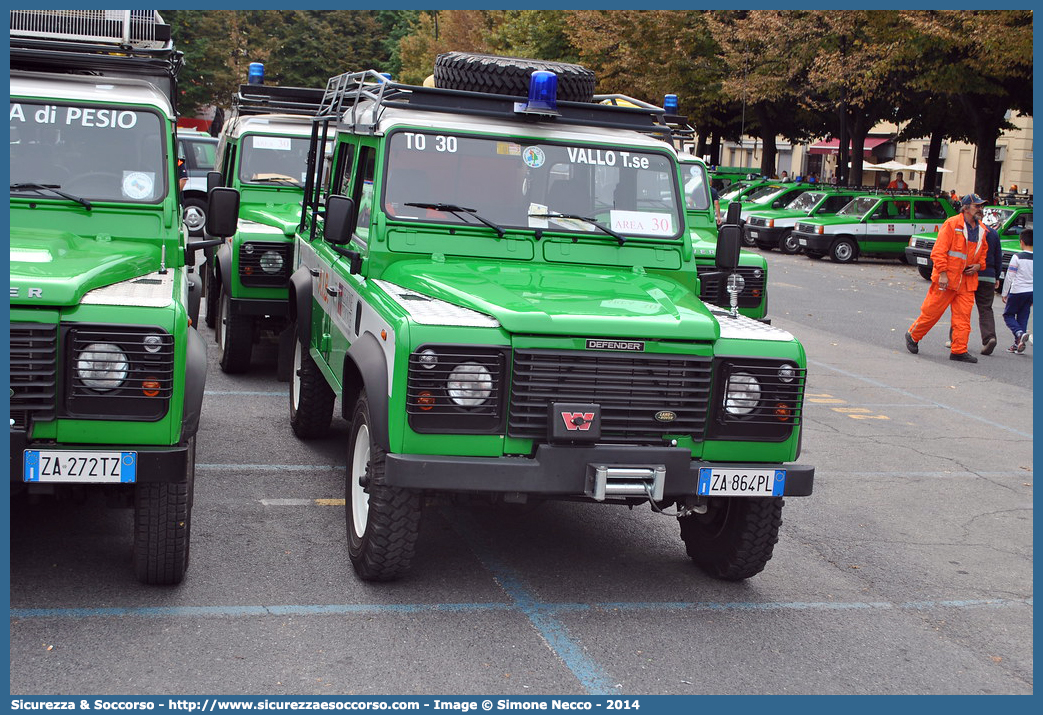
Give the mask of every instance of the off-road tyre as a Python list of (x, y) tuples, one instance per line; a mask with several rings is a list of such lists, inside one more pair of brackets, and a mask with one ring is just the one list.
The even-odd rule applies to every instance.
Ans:
[(329, 431), (333, 416), (336, 395), (325, 379), (320, 369), (298, 337), (294, 325), (293, 332), (293, 355), (289, 381), (290, 425), (295, 435), (301, 439), (311, 439), (325, 436)]
[(857, 257), (857, 248), (855, 244), (851, 239), (843, 238), (839, 238), (833, 242), (830, 251), (830, 259), (835, 262), (840, 263), (849, 263), (854, 262)]
[(230, 374), (242, 373), (249, 370), (253, 346), (254, 322), (249, 316), (235, 315), (231, 314), (231, 300), (227, 290), (222, 290), (218, 302), (218, 314), (216, 328), (216, 340), (219, 351), (219, 363), (223, 372)]
[(595, 76), (591, 70), (580, 65), (569, 63), (461, 52), (448, 52), (437, 55), (434, 66), (435, 87), (524, 97), (528, 96), (530, 78), (533, 71), (540, 70), (553, 71), (557, 76), (557, 98), (564, 101), (591, 102), (594, 94)]
[(932, 270), (930, 267), (922, 265), (917, 265), (917, 269), (919, 274), (924, 280), (931, 281), (932, 279)]
[(418, 492), (383, 485), (386, 451), (372, 439), (371, 422), (367, 396), (363, 390), (356, 403), (348, 441), (345, 489), (345, 511), (350, 560), (357, 575), (364, 581), (389, 581), (397, 579), (407, 571), (414, 556), (422, 509), (422, 495)]
[(792, 231), (786, 231), (780, 238), (778, 246), (781, 253), (788, 255), (794, 255), (800, 253), (802, 249), (797, 238), (793, 236)]
[(772, 557), (782, 520), (781, 516), (784, 500), (776, 497), (716, 497), (709, 500), (707, 513), (693, 514), (679, 518), (681, 537), (691, 560), (709, 575), (720, 580), (737, 581), (749, 578), (761, 572)]
[(186, 460), (187, 479), (185, 483), (140, 482), (134, 486), (134, 543), (133, 547), (135, 574), (139, 581), (152, 585), (175, 585), (182, 581), (189, 563), (192, 506), (194, 485), (195, 437), (190, 439)]

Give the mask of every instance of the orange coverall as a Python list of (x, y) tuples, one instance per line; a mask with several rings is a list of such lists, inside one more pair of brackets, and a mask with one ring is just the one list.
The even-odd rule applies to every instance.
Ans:
[[(979, 220), (977, 243), (966, 240), (964, 216), (960, 213), (946, 220), (939, 232), (931, 253), (933, 265), (931, 286), (921, 308), (920, 314), (908, 331), (914, 341), (919, 342), (951, 306), (952, 314), (952, 339), (951, 352), (957, 354), (967, 352), (971, 326), (970, 322), (978, 283), (978, 273), (964, 275), (963, 270), (971, 265), (978, 265), (980, 270), (984, 270), (987, 255), (985, 227)], [(946, 290), (939, 289), (938, 278), (943, 272), (948, 276), (948, 286)]]

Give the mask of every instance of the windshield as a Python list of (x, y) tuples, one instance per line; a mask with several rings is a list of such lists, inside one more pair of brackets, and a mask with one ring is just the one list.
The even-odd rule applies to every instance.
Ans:
[(682, 175), (685, 181), (684, 188), (685, 199), (687, 208), (695, 210), (704, 211), (710, 209), (710, 198), (706, 170), (701, 164), (682, 164)]
[(860, 197), (854, 199), (837, 212), (836, 216), (854, 216), (861, 217), (871, 210), (879, 201), (879, 197)]
[(245, 183), (304, 187), (307, 167), (307, 158), (310, 141), (308, 137), (275, 136), (250, 134), (245, 137), (241, 144), (241, 159), (239, 163), (239, 180)]
[(186, 156), (180, 157), (186, 160), (189, 170), (196, 170), (202, 172), (214, 170), (216, 162), (216, 157), (217, 141), (201, 141), (185, 139), (181, 142)]
[(733, 183), (722, 191), (721, 191), (719, 195), (721, 199), (733, 199), (737, 196), (744, 190), (748, 188), (748, 184), (737, 183)]
[(556, 230), (598, 234), (603, 232), (590, 222), (541, 215), (557, 213), (589, 218), (626, 236), (677, 237), (685, 226), (678, 197), (676, 161), (669, 155), (610, 146), (580, 146), (480, 137), (399, 131), (389, 141), (382, 208), (391, 218), (474, 224), (479, 223), (464, 214), (406, 204), (442, 204), (469, 208), (485, 219), (502, 227)]
[(998, 231), (1010, 218), (1014, 214), (1014, 210), (992, 207), (987, 207), (983, 209), (982, 220), (986, 225)]
[[(89, 200), (152, 203), (160, 201), (166, 194), (168, 168), (164, 161), (166, 140), (159, 115), (153, 112), (110, 106), (57, 105), (13, 100), (10, 105), (10, 181), (12, 185), (45, 185)], [(56, 198), (53, 194), (42, 194), (37, 190), (24, 186), (11, 191), (16, 194)]]
[(754, 189), (745, 196), (743, 198), (748, 201), (758, 201), (778, 193), (782, 190), (780, 186), (768, 185)]
[(797, 210), (806, 212), (812, 210), (817, 203), (822, 199), (824, 194), (816, 192), (803, 192), (796, 197), (786, 208), (792, 210)]

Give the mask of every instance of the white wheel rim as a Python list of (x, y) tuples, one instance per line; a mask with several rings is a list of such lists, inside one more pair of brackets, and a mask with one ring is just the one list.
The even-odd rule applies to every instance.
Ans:
[(300, 391), (300, 372), (302, 364), (302, 348), (299, 340), (295, 338), (294, 361), (291, 382), (291, 395), (292, 405), (295, 410), (299, 409)]
[(837, 246), (836, 252), (837, 256), (842, 260), (847, 260), (852, 254), (851, 247), (845, 243)]
[(357, 537), (361, 539), (365, 531), (368, 520), (368, 503), (369, 495), (365, 492), (360, 483), (360, 478), (365, 476), (370, 457), (370, 443), (368, 425), (362, 424), (357, 432), (350, 469), (351, 504), (353, 528)]
[(205, 215), (202, 210), (195, 206), (189, 206), (184, 209), (183, 220), (190, 230), (194, 231), (202, 227), (205, 222)]

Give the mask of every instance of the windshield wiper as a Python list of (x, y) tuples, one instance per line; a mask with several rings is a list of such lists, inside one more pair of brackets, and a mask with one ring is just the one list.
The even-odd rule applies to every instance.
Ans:
[(620, 246), (624, 245), (626, 239), (624, 236), (593, 218), (572, 214), (567, 214), (555, 212), (549, 212), (545, 213), (533, 213), (527, 214), (531, 217), (550, 218), (561, 218), (579, 220), (594, 226), (609, 235), (618, 240)]
[(59, 190), (61, 185), (53, 184), (25, 183), (15, 183), (10, 185), (10, 191), (23, 190), (47, 190), (67, 199), (81, 204), (88, 210), (92, 210), (92, 203), (85, 199)]
[(498, 237), (501, 238), (505, 235), (505, 230), (501, 227), (477, 214), (476, 209), (458, 206), (454, 204), (432, 203), (407, 202), (403, 205), (413, 207), (445, 212), (457, 215), (462, 213), (471, 216), (482, 223), (496, 231)]

